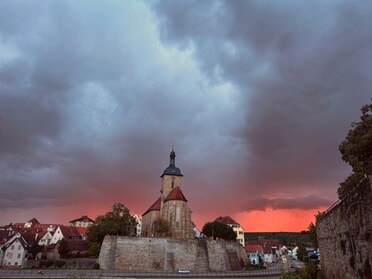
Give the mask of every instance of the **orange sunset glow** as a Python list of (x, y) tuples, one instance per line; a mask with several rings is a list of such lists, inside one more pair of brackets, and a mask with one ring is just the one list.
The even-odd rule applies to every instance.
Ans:
[[(351, 169), (342, 159), (338, 147), (345, 138), (352, 122), (358, 119), (361, 106), (370, 100), (372, 85), (370, 77), (370, 31), (365, 28), (372, 19), (347, 2), (321, 2), (317, 5), (299, 4), (295, 1), (184, 1), (110, 1), (101, 5), (93, 1), (44, 1), (34, 0), (17, 5), (17, 1), (1, 1), (0, 17), (0, 225), (27, 221), (35, 217), (42, 223), (68, 224), (70, 220), (86, 215), (93, 219), (111, 210), (113, 203), (121, 202), (140, 217), (159, 196), (162, 174), (169, 164), (170, 152), (175, 151), (175, 165), (182, 171), (182, 191), (192, 212), (192, 218), (198, 228), (220, 216), (231, 216), (248, 232), (303, 231), (315, 220), (315, 214), (326, 209), (336, 201), (339, 184), (349, 176)], [(349, 18), (364, 19), (353, 23)]]

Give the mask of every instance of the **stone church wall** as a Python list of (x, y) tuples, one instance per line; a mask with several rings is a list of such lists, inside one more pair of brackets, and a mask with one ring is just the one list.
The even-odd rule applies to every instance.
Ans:
[(326, 211), (324, 215), (317, 221), (317, 235), (319, 244), (322, 274), (322, 279), (345, 278), (372, 278), (371, 270), (372, 264), (372, 176), (358, 185), (356, 189), (350, 193), (342, 200)]
[(244, 248), (238, 243), (210, 240), (181, 239), (169, 238), (152, 238), (142, 237), (136, 238), (132, 237), (112, 236), (106, 236), (102, 245), (99, 260), (100, 268), (105, 269), (110, 269), (158, 271), (176, 271), (179, 269), (186, 269), (192, 271), (219, 271), (240, 270), (248, 261)]

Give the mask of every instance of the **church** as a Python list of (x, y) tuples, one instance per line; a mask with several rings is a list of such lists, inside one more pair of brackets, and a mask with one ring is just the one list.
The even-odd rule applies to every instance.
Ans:
[[(191, 219), (191, 211), (188, 206), (187, 201), (181, 189), (182, 180), (183, 176), (180, 169), (175, 166), (175, 152), (173, 146), (170, 155), (170, 163), (161, 176), (161, 183), (160, 196), (147, 210), (142, 216), (142, 229), (141, 236), (146, 237), (159, 237), (182, 238), (195, 238), (194, 228), (195, 226)], [(168, 228), (170, 229), (165, 232), (161, 229)]]

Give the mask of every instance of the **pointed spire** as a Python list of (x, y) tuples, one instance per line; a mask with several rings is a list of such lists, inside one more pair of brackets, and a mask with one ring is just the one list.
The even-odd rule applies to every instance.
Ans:
[(183, 176), (180, 169), (176, 167), (176, 152), (174, 152), (174, 143), (172, 140), (172, 150), (170, 154), (169, 155), (169, 166), (166, 168), (161, 176), (162, 177), (167, 174), (168, 175)]
[(174, 149), (174, 143), (172, 140), (172, 149), (170, 153), (170, 161), (169, 165), (164, 171), (161, 177), (164, 175), (168, 175), (183, 176), (180, 170), (180, 169), (175, 166), (175, 159), (176, 155)]
[(174, 149), (174, 141), (172, 141), (172, 150), (170, 154), (170, 162), (169, 167), (175, 167), (175, 157), (176, 157)]

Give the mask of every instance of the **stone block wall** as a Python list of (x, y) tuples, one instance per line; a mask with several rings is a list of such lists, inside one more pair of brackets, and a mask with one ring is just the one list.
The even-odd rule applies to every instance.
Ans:
[[(181, 239), (169, 238), (152, 238), (140, 237), (140, 238), (116, 236), (106, 236), (102, 245), (99, 260), (100, 268), (105, 269), (141, 270), (152, 271), (176, 271), (179, 269), (186, 269), (192, 271), (224, 271), (241, 269), (248, 260), (243, 247), (238, 243), (210, 240)], [(231, 259), (233, 259), (233, 264), (231, 265)], [(238, 267), (237, 262), (241, 263)]]
[(355, 190), (348, 194), (344, 199), (339, 201), (335, 206), (325, 212), (323, 216), (317, 220), (317, 235), (319, 244), (322, 274), (322, 279), (345, 278), (361, 278), (372, 279), (372, 273), (371, 271), (372, 261), (372, 177), (370, 177), (357, 186)]

